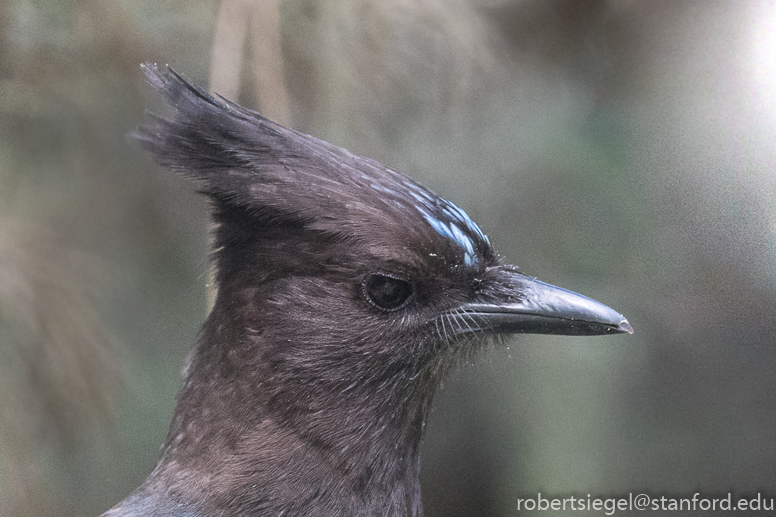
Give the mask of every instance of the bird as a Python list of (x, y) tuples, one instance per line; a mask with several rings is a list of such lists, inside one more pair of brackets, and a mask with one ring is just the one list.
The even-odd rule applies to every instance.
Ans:
[(240, 516), (418, 517), (423, 515), (419, 477), (421, 440), (432, 399), (448, 369), (489, 343), (502, 341), (512, 333), (591, 335), (634, 333), (627, 319), (602, 303), (531, 277), (498, 256), (487, 236), (463, 210), (399, 172), (311, 136), (288, 129), (226, 99), (211, 95), (173, 70), (145, 62), (143, 66), (148, 84), (165, 99), (171, 113), (166, 116), (152, 115), (131, 134), (157, 163), (191, 180), (211, 202), (215, 224), (213, 252), (217, 297), (187, 361), (172, 423), (156, 467), (140, 487), (101, 517), (236, 517)]

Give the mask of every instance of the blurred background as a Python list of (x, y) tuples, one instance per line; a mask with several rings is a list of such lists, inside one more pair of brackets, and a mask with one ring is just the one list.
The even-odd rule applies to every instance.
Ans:
[(637, 332), (632, 336), (573, 338), (524, 335), (454, 371), (435, 401), (423, 448), (422, 479), (426, 516), (515, 516), (518, 498), (555, 495), (702, 494), (776, 495), (776, 1), (559, 0), (3, 0), (0, 4), (0, 517), (97, 516), (130, 493), (153, 468), (172, 414), (183, 361), (206, 314), (207, 206), (183, 180), (155, 167), (125, 136), (158, 101), (144, 83), (140, 62), (168, 63), (188, 78), (294, 127), (405, 172), (466, 210), (489, 235), (500, 253), (526, 272), (600, 300), (627, 315)]

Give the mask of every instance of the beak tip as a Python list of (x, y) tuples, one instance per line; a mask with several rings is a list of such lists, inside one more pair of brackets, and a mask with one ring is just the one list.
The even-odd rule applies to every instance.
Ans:
[(635, 333), (633, 328), (626, 318), (623, 317), (619, 324), (618, 328), (618, 332), (631, 334)]

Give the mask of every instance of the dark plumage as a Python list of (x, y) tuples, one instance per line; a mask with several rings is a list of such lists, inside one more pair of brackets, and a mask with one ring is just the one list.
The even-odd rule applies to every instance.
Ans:
[(173, 72), (145, 66), (148, 79), (176, 111), (171, 119), (155, 117), (134, 135), (159, 163), (193, 179), (214, 205), (218, 296), (190, 358), (171, 428), (159, 463), (144, 485), (104, 516), (417, 516), (422, 514), (419, 481), (419, 442), (434, 390), (453, 359), (477, 350), (488, 338), (505, 333), (603, 334), (633, 331), (620, 314), (588, 298), (545, 284), (501, 263), (487, 238), (463, 211), (398, 172), (325, 142), (282, 127), (243, 107), (212, 97)]

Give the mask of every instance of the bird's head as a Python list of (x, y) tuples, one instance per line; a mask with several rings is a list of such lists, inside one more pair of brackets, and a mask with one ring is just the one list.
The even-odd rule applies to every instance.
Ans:
[[(464, 211), (405, 176), (378, 163), (312, 137), (285, 128), (224, 99), (212, 97), (173, 72), (145, 66), (149, 82), (165, 96), (175, 113), (168, 119), (155, 117), (135, 135), (160, 163), (194, 180), (214, 205), (218, 298), (190, 366), (180, 404), (204, 404), (205, 399), (220, 407), (249, 396), (256, 400), (256, 426), (269, 412), (300, 432), (322, 442), (337, 443), (336, 436), (315, 430), (330, 428), (369, 434), (370, 429), (387, 426), (378, 415), (411, 422), (418, 433), (433, 389), (450, 359), (474, 350), (489, 337), (512, 333), (537, 333), (583, 335), (633, 332), (623, 316), (598, 302), (529, 277), (500, 260), (487, 237)], [(185, 399), (195, 383), (206, 386), (209, 394)], [(211, 394), (223, 390), (221, 399)]]

